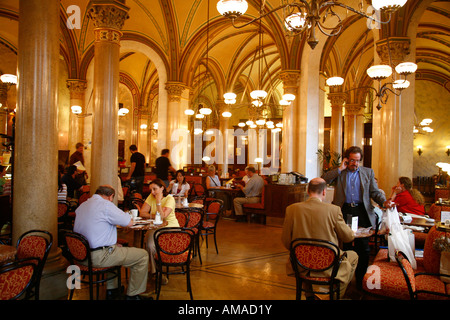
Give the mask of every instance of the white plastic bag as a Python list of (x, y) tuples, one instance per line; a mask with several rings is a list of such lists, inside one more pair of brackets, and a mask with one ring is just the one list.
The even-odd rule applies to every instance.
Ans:
[(413, 269), (417, 268), (414, 252), (410, 240), (410, 233), (408, 230), (404, 230), (400, 222), (399, 216), (396, 208), (386, 209), (388, 222), (387, 224), (390, 232), (388, 238), (388, 245), (389, 257), (391, 261), (395, 261), (395, 252), (399, 251), (403, 252), (408, 259)]

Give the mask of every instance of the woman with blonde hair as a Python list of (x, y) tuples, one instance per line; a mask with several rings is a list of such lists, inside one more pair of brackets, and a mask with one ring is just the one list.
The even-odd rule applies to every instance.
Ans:
[(389, 200), (394, 201), (397, 207), (397, 211), (404, 213), (409, 213), (421, 215), (425, 215), (424, 202), (424, 198), (418, 190), (412, 188), (412, 182), (410, 178), (406, 177), (400, 177), (398, 182), (396, 186), (392, 187), (392, 192)]

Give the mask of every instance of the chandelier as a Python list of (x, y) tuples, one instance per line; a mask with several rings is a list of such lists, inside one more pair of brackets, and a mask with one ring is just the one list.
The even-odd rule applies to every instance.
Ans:
[[(356, 90), (363, 90), (365, 89), (373, 91), (375, 96), (374, 101), (377, 97), (378, 101), (377, 109), (379, 110), (382, 108), (382, 104), (386, 104), (390, 93), (400, 97), (403, 90), (409, 87), (410, 83), (407, 79), (406, 81), (407, 76), (414, 73), (417, 69), (417, 65), (412, 62), (402, 62), (393, 68), (390, 45), (389, 44), (389, 38), (387, 38), (387, 46), (390, 65), (373, 65), (366, 70), (367, 75), (373, 80), (378, 82), (378, 88), (367, 86), (352, 88), (344, 92), (345, 93)], [(344, 82), (344, 78), (337, 76), (327, 78), (326, 83), (329, 87), (333, 87), (335, 88), (341, 86)], [(381, 84), (381, 82), (390, 77), (394, 80)], [(363, 46), (364, 49), (367, 39), (367, 33)], [(360, 62), (363, 54), (363, 50), (361, 50)], [(358, 75), (359, 64), (356, 73)], [(393, 69), (395, 70), (396, 74), (393, 74)]]
[[(233, 27), (238, 28), (242, 28), (271, 14), (281, 9), (285, 10), (284, 24), (286, 29), (296, 34), (306, 31), (308, 39), (307, 41), (312, 50), (319, 43), (315, 33), (316, 27), (327, 36), (336, 36), (341, 32), (343, 25), (343, 21), (335, 11), (335, 7), (340, 7), (382, 24), (390, 23), (391, 14), (403, 6), (408, 0), (372, 0), (372, 5), (375, 10), (380, 10), (388, 15), (388, 21), (380, 21), (362, 11), (362, 3), (358, 10), (340, 2), (332, 0), (312, 0), (309, 2), (305, 0), (295, 1), (291, 3), (283, 4), (273, 9), (246, 23), (239, 25), (235, 25), (235, 20), (244, 14), (248, 8), (248, 4), (246, 0), (220, 0), (217, 4), (217, 9), (221, 15), (231, 20)], [(337, 19), (337, 24), (331, 28), (326, 26), (325, 22), (330, 15)]]
[[(258, 78), (257, 87), (249, 93), (252, 100), (251, 104), (236, 104), (236, 94), (232, 92), (228, 92), (223, 95), (224, 101), (231, 109), (232, 104), (235, 107), (243, 107), (247, 106), (249, 111), (249, 119), (246, 123), (242, 122), (238, 125), (241, 127), (247, 126), (251, 128), (257, 128), (265, 125), (270, 129), (275, 129), (272, 121), (267, 121), (264, 112), (271, 107), (279, 107), (284, 108), (289, 105), (296, 98), (294, 94), (284, 94), (278, 104), (269, 103), (265, 100), (268, 96), (268, 92), (264, 90), (262, 86), (263, 78), (263, 73), (267, 75), (270, 84), (272, 84), (272, 78), (269, 65), (266, 59), (266, 55), (264, 51), (263, 40), (262, 19), (256, 19), (259, 21), (258, 36), (258, 46), (255, 51), (249, 70), (249, 74), (247, 78), (247, 82), (244, 88), (248, 88), (248, 83), (251, 77), (251, 73), (256, 64)], [(225, 111), (221, 116), (231, 116), (230, 111)], [(262, 17), (263, 5), (261, 2), (260, 10), (260, 14)], [(244, 98), (245, 94), (243, 94), (242, 99)]]
[(415, 124), (413, 130), (413, 134), (426, 134), (431, 133), (434, 131), (430, 126), (433, 120), (426, 118), (428, 119), (423, 119), (419, 124)]

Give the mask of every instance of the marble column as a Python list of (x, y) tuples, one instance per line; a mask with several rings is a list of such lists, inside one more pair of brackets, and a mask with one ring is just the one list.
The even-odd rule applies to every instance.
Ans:
[(345, 106), (345, 129), (344, 146), (344, 150), (352, 146), (357, 146), (362, 147), (363, 132), (364, 122), (364, 106), (359, 104), (355, 104), (347, 103)]
[[(170, 159), (174, 168), (183, 167), (183, 158), (182, 153), (178, 147), (180, 134), (179, 129), (181, 129), (182, 123), (181, 113), (185, 114), (183, 109), (182, 111), (182, 97), (186, 86), (180, 82), (167, 82), (165, 87), (168, 93), (167, 118), (166, 126), (158, 126), (163, 134), (165, 133), (166, 145), (162, 147), (162, 149), (166, 148), (170, 150)], [(162, 150), (158, 150), (159, 154)]]
[[(414, 122), (414, 86), (410, 86), (409, 88), (405, 89), (399, 97), (390, 92), (386, 105), (382, 103), (382, 107), (379, 111), (374, 108), (373, 125), (373, 152), (372, 165), (381, 187), (386, 191), (396, 184), (400, 176), (407, 176), (412, 178), (413, 168), (413, 137), (412, 133)], [(410, 39), (403, 37), (393, 37), (389, 39), (389, 44), (386, 38), (377, 42), (376, 50), (378, 55), (379, 63), (386, 64), (390, 64), (391, 59), (393, 68), (399, 63), (403, 61), (415, 61), (410, 55)], [(414, 81), (414, 76), (409, 76), (408, 80), (413, 83)]]
[(91, 167), (91, 195), (101, 185), (117, 186), (118, 132), (118, 101), (119, 79), (119, 62), (121, 30), (125, 21), (129, 18), (128, 13), (129, 8), (124, 5), (122, 1), (91, 1), (87, 10), (88, 17), (92, 20), (94, 27), (94, 66), (92, 136)]
[(18, 104), (16, 116), (13, 211), (13, 244), (25, 232), (33, 229), (48, 230), (53, 236), (53, 244), (45, 266), (41, 283), (40, 299), (52, 299), (60, 297), (67, 293), (65, 268), (67, 263), (63, 257), (58, 246), (57, 210), (57, 166), (58, 162), (57, 123), (58, 87), (60, 8), (60, 0), (39, 0), (31, 1), (21, 0), (19, 4), (19, 39), (18, 64)]
[(298, 167), (294, 162), (295, 158), (299, 157), (298, 138), (300, 135), (299, 111), (300, 103), (299, 94), (300, 70), (285, 70), (279, 75), (283, 83), (284, 94), (293, 94), (297, 97), (290, 105), (286, 107), (283, 113), (283, 119), (281, 157), (281, 172), (300, 171)]
[[(70, 107), (76, 105), (82, 107), (82, 113), (86, 114), (85, 105), (85, 93), (87, 86), (86, 80), (74, 79), (70, 79), (66, 81), (69, 90), (70, 96)], [(83, 140), (84, 134), (84, 119), (75, 114), (70, 110), (69, 125), (69, 142), (70, 154), (74, 153), (76, 143), (80, 142), (84, 144)]]
[(218, 167), (222, 173), (223, 176), (225, 177), (228, 172), (228, 161), (229, 163), (228, 154), (228, 140), (227, 131), (229, 128), (229, 117), (222, 117), (222, 113), (226, 111), (230, 111), (228, 105), (222, 100), (216, 101), (216, 106), (218, 106), (219, 114), (219, 125), (220, 137), (217, 144), (217, 148), (216, 153), (218, 153), (220, 161)]
[(332, 92), (328, 94), (328, 98), (331, 103), (331, 119), (330, 142), (330, 151), (342, 154), (342, 150), (343, 142), (342, 144), (343, 122), (342, 118), (343, 114), (343, 106), (346, 101), (347, 95), (341, 92)]

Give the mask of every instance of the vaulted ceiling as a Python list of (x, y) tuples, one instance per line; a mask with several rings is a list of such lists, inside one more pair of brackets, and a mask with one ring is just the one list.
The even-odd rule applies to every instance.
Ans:
[[(263, 85), (276, 101), (283, 92), (279, 75), (282, 70), (300, 69), (303, 50), (309, 50), (305, 36), (287, 34), (283, 26), (283, 9), (262, 19), (262, 24), (255, 23), (240, 29), (233, 28), (229, 20), (221, 16), (216, 9), (216, 0), (126, 0), (125, 4), (131, 9), (123, 28), (123, 38), (147, 46), (158, 55), (168, 71), (168, 80), (181, 82), (191, 89), (192, 98), (203, 95), (203, 99), (213, 104), (216, 99), (221, 99), (223, 93), (232, 90), (238, 93), (238, 100), (246, 100), (251, 89)], [(326, 76), (339, 75), (345, 78), (346, 86), (369, 81), (364, 71), (374, 62), (374, 42), (386, 34), (394, 36), (410, 36), (408, 29), (411, 24), (417, 24), (417, 38), (412, 47), (418, 67), (416, 77), (436, 82), (449, 89), (450, 69), (450, 51), (449, 24), (450, 1), (410, 0), (393, 18), (392, 23), (374, 31), (368, 28), (367, 19), (341, 8), (335, 10), (344, 20), (343, 31), (336, 37), (319, 36), (321, 55), (320, 69)], [(77, 0), (61, 0), (61, 56), (66, 63), (69, 78), (84, 79), (93, 57), (93, 25), (86, 15), (86, 9), (89, 1)], [(155, 61), (140, 51), (121, 50), (121, 80), (133, 93), (139, 95), (139, 105), (145, 108), (154, 103), (157, 98), (159, 79)], [(19, 0), (2, 0), (0, 4), (0, 54), (4, 56), (17, 55), (18, 43)], [(289, 0), (250, 0), (248, 12), (237, 20), (238, 25), (259, 16), (260, 8), (266, 12)], [(0, 70), (4, 73), (15, 73), (14, 59), (6, 58), (0, 64)], [(66, 26), (66, 20), (75, 18), (76, 8), (80, 9), (80, 27), (69, 30)], [(351, 0), (342, 2), (357, 8), (362, 1), (366, 12), (368, 6), (367, 1)], [(263, 49), (261, 60), (255, 53), (261, 42)], [(257, 68), (258, 63), (252, 64), (256, 56), (262, 69)], [(259, 37), (259, 27), (263, 36)]]

